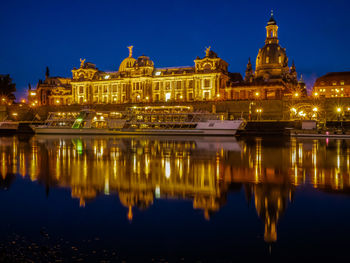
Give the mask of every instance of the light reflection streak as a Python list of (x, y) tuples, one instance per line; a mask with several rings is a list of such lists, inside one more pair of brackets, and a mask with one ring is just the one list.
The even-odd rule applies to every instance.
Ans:
[(119, 194), (121, 203), (127, 207), (127, 218), (132, 219), (134, 206), (147, 207), (152, 204), (154, 198), (175, 198), (192, 200), (194, 209), (203, 210), (203, 215), (207, 219), (224, 205), (226, 196), (232, 184), (244, 185), (251, 189), (257, 213), (265, 221), (265, 239), (272, 241), (277, 239), (276, 227), (280, 216), (293, 196), (294, 188), (302, 184), (310, 184), (319, 191), (341, 191), (350, 189), (350, 142), (339, 140), (305, 140), (291, 139), (289, 147), (271, 147), (261, 139), (257, 139), (253, 142), (245, 141), (234, 141), (217, 144), (215, 140), (211, 142), (204, 140), (185, 141), (170, 139), (145, 139), (139, 138), (125, 139), (107, 138), (103, 139), (85, 138), (43, 138), (39, 140), (33, 139), (25, 143), (12, 138), (6, 139), (0, 138), (0, 172), (3, 179), (10, 174), (18, 173), (23, 177), (27, 176), (33, 181), (39, 181), (49, 185), (70, 188), (72, 197), (79, 199), (79, 205), (84, 206), (99, 194)]

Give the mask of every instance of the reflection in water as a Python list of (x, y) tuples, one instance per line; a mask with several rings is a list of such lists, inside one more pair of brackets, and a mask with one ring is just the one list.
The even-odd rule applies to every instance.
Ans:
[(85, 206), (87, 201), (94, 199), (99, 195), (118, 194), (121, 203), (126, 207), (127, 219), (132, 220), (135, 207), (142, 210), (152, 205), (155, 198), (192, 200), (194, 209), (202, 210), (207, 220), (226, 203), (227, 194), (234, 189), (244, 189), (249, 203), (253, 198), (257, 213), (265, 225), (264, 237), (266, 242), (273, 242), (277, 240), (277, 223), (292, 198), (295, 188), (305, 184), (327, 191), (346, 192), (349, 188), (350, 148), (347, 141), (341, 140), (328, 141), (318, 140), (293, 140), (286, 142), (258, 138), (239, 142), (231, 138), (197, 138), (187, 139), (183, 138), (121, 137), (69, 137), (41, 136), (33, 138), (28, 142), (19, 141), (16, 137), (10, 138), (0, 138), (0, 187), (5, 190), (10, 186), (16, 174), (44, 184), (48, 196), (50, 188), (54, 186), (71, 189), (71, 198), (78, 198), (81, 206)]

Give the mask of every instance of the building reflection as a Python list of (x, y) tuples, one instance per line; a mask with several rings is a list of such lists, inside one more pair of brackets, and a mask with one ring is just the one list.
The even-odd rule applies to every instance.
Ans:
[(0, 190), (9, 188), (17, 175), (44, 184), (48, 196), (51, 187), (71, 188), (71, 197), (79, 200), (80, 207), (100, 195), (118, 195), (121, 204), (126, 207), (126, 216), (131, 222), (135, 209), (145, 210), (157, 199), (178, 199), (192, 201), (194, 209), (200, 209), (207, 220), (225, 205), (228, 194), (233, 191), (244, 189), (248, 204), (254, 203), (257, 214), (265, 224), (264, 236), (265, 242), (275, 242), (277, 238), (277, 225), (292, 199), (296, 187), (307, 184), (321, 191), (348, 193), (350, 188), (349, 170), (350, 166), (350, 146), (347, 140), (308, 140), (292, 139), (288, 141), (281, 141), (256, 138), (238, 141), (232, 138), (172, 138), (162, 137), (158, 138), (126, 137), (71, 137), (39, 136), (26, 141), (21, 141), (16, 137), (0, 138)]

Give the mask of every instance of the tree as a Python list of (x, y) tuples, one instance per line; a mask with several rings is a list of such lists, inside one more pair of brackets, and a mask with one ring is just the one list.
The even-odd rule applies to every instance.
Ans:
[[(6, 75), (1, 75), (0, 73), (0, 97), (1, 99), (5, 99), (7, 101), (13, 101), (15, 100), (15, 96), (14, 93), (16, 90), (16, 84), (11, 82), (13, 81), (12, 80), (8, 74)], [(0, 102), (1, 104), (1, 100)]]

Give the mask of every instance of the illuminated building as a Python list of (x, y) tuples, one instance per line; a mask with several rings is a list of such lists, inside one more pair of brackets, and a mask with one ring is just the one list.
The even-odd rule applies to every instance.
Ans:
[(37, 85), (36, 90), (32, 90), (30, 86), (28, 92), (28, 99), (29, 105), (33, 106), (52, 105), (68, 105), (72, 103), (72, 99), (71, 84), (70, 86), (71, 79), (67, 78), (59, 77), (50, 77), (49, 70), (50, 69), (46, 68), (45, 80), (39, 80)]
[(133, 46), (129, 47), (129, 56), (122, 61), (119, 67), (118, 71), (108, 72), (100, 71), (96, 65), (81, 59), (80, 67), (72, 69), (72, 78), (49, 77), (46, 73), (46, 79), (39, 82), (36, 91), (39, 105), (59, 105), (82, 104), (117, 104), (145, 102), (143, 103), (174, 101), (198, 101), (215, 100), (221, 97), (224, 93), (226, 83), (233, 79), (241, 79), (240, 74), (233, 74), (228, 72), (228, 63), (221, 59), (210, 47), (205, 50), (205, 57), (201, 58), (197, 57), (194, 61), (195, 65), (186, 67), (155, 68), (152, 60), (148, 57), (144, 55), (138, 57), (137, 59), (133, 57)]
[(234, 100), (251, 99), (280, 99), (285, 96), (290, 97), (294, 95), (299, 96), (307, 96), (305, 84), (301, 78), (298, 82), (296, 69), (293, 61), (292, 66), (288, 67), (288, 59), (285, 48), (283, 48), (279, 45), (278, 32), (278, 26), (271, 12), (271, 17), (266, 26), (266, 37), (265, 44), (259, 51), (256, 60), (256, 65), (255, 72), (249, 57), (245, 75), (244, 81), (236, 82), (230, 82), (230, 85), (226, 87), (226, 98)]
[(318, 78), (317, 79), (314, 85), (313, 90), (313, 95), (316, 96), (328, 98), (341, 97), (350, 97), (350, 72), (330, 72), (325, 75)]

